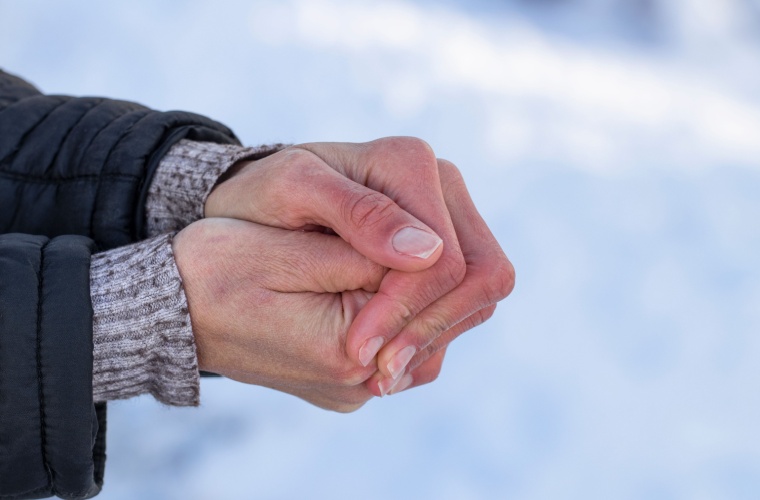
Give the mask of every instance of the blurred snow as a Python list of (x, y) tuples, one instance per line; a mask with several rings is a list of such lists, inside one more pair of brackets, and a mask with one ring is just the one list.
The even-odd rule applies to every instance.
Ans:
[(47, 92), (104, 95), (135, 100), (160, 109), (185, 109), (205, 113), (231, 126), (245, 142), (362, 141), (386, 135), (418, 135), (461, 168), (477, 204), (517, 268), (518, 286), (489, 323), (456, 340), (437, 383), (370, 403), (356, 414), (335, 416), (288, 396), (220, 380), (204, 380), (202, 409), (166, 409), (147, 398), (110, 405), (106, 499), (304, 498), (567, 499), (754, 499), (760, 497), (760, 263), (760, 2), (749, 0), (548, 0), (445, 2), (322, 0), (110, 3), (80, 0), (64, 3), (0, 0), (0, 66), (31, 79)]

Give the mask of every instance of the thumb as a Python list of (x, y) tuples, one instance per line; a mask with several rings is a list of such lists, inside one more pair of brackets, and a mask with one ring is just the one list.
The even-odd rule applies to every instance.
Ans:
[(310, 206), (315, 223), (331, 228), (361, 254), (379, 264), (392, 269), (410, 272), (420, 271), (431, 267), (442, 254), (443, 242), (435, 231), (399, 206), (388, 196), (353, 181), (329, 168), (316, 180), (317, 185), (310, 188), (304, 200)]
[(387, 269), (359, 253), (339, 237), (316, 232), (293, 231), (249, 224), (246, 227), (251, 242), (250, 249), (262, 241), (267, 241), (265, 248), (259, 248), (257, 259), (266, 263), (267, 271), (259, 276), (263, 286), (271, 290), (286, 293), (312, 292), (317, 293), (339, 293), (349, 291), (367, 291), (356, 297), (357, 310), (366, 303), (373, 292), (378, 289)]
[(234, 218), (285, 229), (299, 229), (316, 225), (330, 228), (364, 256), (385, 267), (407, 272), (421, 271), (432, 266), (442, 254), (443, 241), (435, 231), (405, 210), (387, 196), (352, 180), (334, 170), (314, 154), (303, 150), (286, 150), (255, 162), (256, 168), (248, 168), (216, 187), (206, 205), (206, 216)]

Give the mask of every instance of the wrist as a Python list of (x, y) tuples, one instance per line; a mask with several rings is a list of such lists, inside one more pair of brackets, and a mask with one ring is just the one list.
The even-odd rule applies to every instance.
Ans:
[(253, 148), (234, 145), (182, 140), (173, 146), (162, 160), (153, 179), (146, 202), (146, 227), (148, 236), (179, 231), (191, 223), (204, 217), (206, 201), (216, 185), (231, 176), (238, 169), (237, 164), (245, 160), (254, 160), (269, 155), (281, 149), (283, 145), (264, 146)]

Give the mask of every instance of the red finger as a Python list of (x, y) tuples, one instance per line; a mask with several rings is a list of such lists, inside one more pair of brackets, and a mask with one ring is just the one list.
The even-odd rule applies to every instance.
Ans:
[(477, 211), (456, 168), (448, 162), (441, 161), (441, 176), (449, 212), (453, 221), (466, 264), (466, 276), (459, 286), (415, 316), (413, 320), (394, 338), (383, 347), (377, 358), (378, 368), (386, 377), (397, 378), (414, 356), (437, 339), (445, 332), (474, 314), (506, 297), (514, 287), (514, 270), (498, 243)]
[[(346, 175), (389, 197), (411, 214), (424, 221), (443, 238), (443, 252), (437, 263), (431, 268), (415, 273), (388, 272), (376, 295), (357, 317), (349, 332), (347, 343), (347, 354), (366, 366), (374, 358), (379, 349), (399, 333), (415, 316), (461, 283), (466, 271), (465, 264), (442, 192), (438, 163), (431, 149), (424, 142), (409, 138), (390, 138), (343, 148), (328, 144), (310, 144), (301, 146), (317, 154), (327, 163)], [(414, 354), (411, 347), (399, 355), (402, 362)], [(387, 373), (387, 366), (379, 368)]]
[(434, 230), (384, 194), (348, 178), (329, 166), (315, 154), (300, 148), (290, 148), (251, 164), (215, 188), (206, 204), (206, 216), (235, 218), (286, 229), (300, 229), (317, 226), (330, 228), (364, 256), (385, 267), (411, 272), (420, 271), (433, 265), (442, 254), (442, 240)]
[[(403, 376), (396, 379), (384, 376), (380, 371), (376, 372), (365, 384), (374, 395), (380, 396), (401, 391), (400, 387), (407, 386), (406, 388), (413, 387), (431, 382), (437, 377), (437, 371), (434, 376), (430, 377), (433, 373), (429, 368), (436, 365), (434, 361), (431, 365), (430, 361), (443, 352), (453, 340), (463, 333), (487, 321), (492, 315), (496, 308), (495, 303), (477, 312), (443, 333), (437, 339), (415, 355), (406, 368)], [(413, 378), (413, 384), (400, 380), (405, 377), (409, 379), (410, 373)], [(420, 371), (423, 366), (427, 368)]]

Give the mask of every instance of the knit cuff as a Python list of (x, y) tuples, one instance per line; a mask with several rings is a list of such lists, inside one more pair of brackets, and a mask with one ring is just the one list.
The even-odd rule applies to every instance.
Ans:
[(172, 235), (165, 235), (93, 255), (90, 272), (91, 297), (94, 315), (93, 324), (94, 357), (93, 378), (93, 394), (96, 402), (128, 398), (148, 392), (165, 404), (179, 406), (197, 406), (199, 402), (199, 376), (195, 346), (187, 303), (179, 273), (174, 260), (171, 244)]
[(163, 158), (153, 178), (146, 201), (146, 229), (148, 237), (169, 232), (175, 232), (204, 217), (204, 208), (206, 200), (221, 176), (238, 161), (246, 160), (251, 161), (263, 158), (284, 148), (282, 144), (254, 147), (245, 147), (234, 145), (192, 141), (184, 139), (173, 146)]

